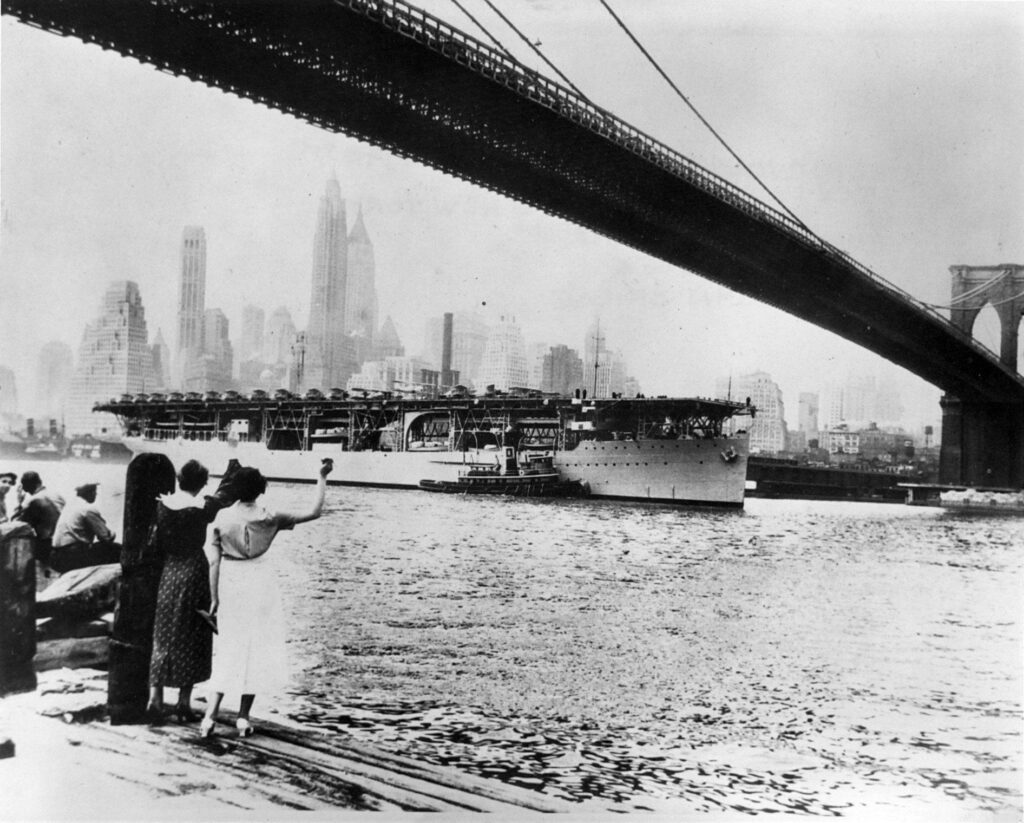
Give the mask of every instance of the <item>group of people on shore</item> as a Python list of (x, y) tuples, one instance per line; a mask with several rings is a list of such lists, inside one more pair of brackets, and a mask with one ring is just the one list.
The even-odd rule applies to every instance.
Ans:
[[(201, 496), (210, 474), (198, 461), (190, 460), (177, 471), (178, 491), (160, 497), (149, 539), (151, 549), (164, 559), (158, 588), (149, 676), (150, 695), (147, 713), (151, 723), (161, 723), (169, 714), (185, 724), (200, 719), (190, 706), (194, 686), (205, 682), (209, 691), (205, 714), (200, 723), (200, 736), (206, 738), (214, 733), (216, 717), (225, 693), (240, 695), (236, 727), (242, 737), (253, 733), (250, 713), (256, 694), (280, 690), (286, 682), (285, 630), (277, 577), (266, 555), (277, 533), (321, 516), (331, 461), (324, 461), (319, 471), (313, 504), (298, 512), (270, 511), (259, 500), (268, 483), (257, 469), (242, 467), (231, 477), (231, 506), (216, 496)], [(164, 688), (178, 689), (176, 706), (168, 713), (164, 704)]]
[(36, 471), (25, 471), (20, 478), (13, 472), (0, 472), (0, 522), (22, 522), (31, 527), (35, 534), (35, 551), (40, 573), (46, 577), (85, 567), (119, 562), (121, 547), (96, 504), (99, 483), (90, 482), (75, 487), (75, 497), (68, 503), (60, 493), (49, 491)]
[[(209, 694), (198, 732), (205, 739), (214, 733), (217, 713), (226, 692), (239, 695), (238, 734), (248, 737), (254, 730), (249, 716), (257, 693), (275, 692), (286, 686), (285, 628), (276, 574), (266, 555), (277, 533), (321, 516), (332, 462), (326, 458), (319, 469), (313, 502), (307, 509), (289, 512), (268, 510), (260, 501), (268, 482), (256, 468), (240, 467), (231, 476), (229, 494), (203, 495), (210, 475), (205, 465), (190, 459), (176, 472), (177, 490), (158, 497), (155, 514), (147, 538), (147, 553), (162, 560), (156, 602), (149, 673), (150, 691), (146, 715), (150, 724), (160, 724), (172, 717), (185, 724), (201, 720), (190, 704), (196, 684), (207, 683)], [(13, 473), (0, 473), (0, 523), (13, 519), (30, 525), (36, 533), (36, 553), (39, 566), (59, 571), (119, 561), (121, 549), (95, 505), (97, 483), (88, 483), (76, 488), (77, 501), (67, 504), (62, 496), (47, 490), (36, 472), (28, 471), (19, 478)], [(177, 689), (176, 705), (169, 711), (164, 703), (164, 688)], [(17, 500), (9, 510), (9, 496)]]

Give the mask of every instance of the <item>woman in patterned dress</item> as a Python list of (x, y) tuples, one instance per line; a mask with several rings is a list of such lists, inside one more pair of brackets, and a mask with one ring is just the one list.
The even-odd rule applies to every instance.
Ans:
[[(325, 458), (319, 471), (314, 503), (311, 509), (300, 513), (270, 512), (256, 500), (266, 490), (266, 479), (254, 468), (241, 468), (235, 476), (233, 485), (239, 502), (218, 512), (209, 533), (206, 548), (209, 571), (210, 600), (219, 625), (206, 714), (200, 725), (200, 737), (207, 738), (213, 733), (216, 714), (226, 692), (239, 693), (240, 705), (236, 726), (240, 736), (249, 736), (253, 730), (249, 718), (256, 692), (277, 692), (287, 684), (286, 638), (276, 572), (267, 552), (278, 531), (321, 517), (325, 496), (326, 478), (332, 469), (332, 462)], [(221, 566), (227, 567), (222, 577)]]
[(160, 496), (151, 540), (165, 557), (158, 590), (149, 678), (151, 690), (147, 712), (152, 723), (160, 723), (164, 713), (163, 692), (165, 686), (179, 689), (175, 712), (180, 722), (193, 722), (199, 717), (190, 708), (193, 685), (208, 680), (211, 670), (213, 630), (201, 613), (210, 611), (209, 567), (204, 550), (208, 526), (220, 506), (215, 499), (200, 497), (199, 492), (207, 485), (208, 471), (199, 461), (191, 460), (183, 465), (178, 475), (179, 489), (175, 494)]

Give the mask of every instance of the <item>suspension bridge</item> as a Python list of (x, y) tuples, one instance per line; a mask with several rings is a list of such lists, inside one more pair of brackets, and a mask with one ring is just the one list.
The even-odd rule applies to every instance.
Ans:
[(976, 343), (964, 321), (952, 322), (819, 237), (787, 213), (770, 206), (588, 100), (571, 86), (555, 81), (438, 18), (398, 0), (308, 0), (304, 2), (173, 2), (162, 0), (3, 0), (2, 11), (30, 25), (95, 44), (151, 66), (255, 101), (327, 130), (347, 135), (499, 193), (586, 228), (827, 329), (911, 371), (943, 390), (942, 482), (1024, 487), (1024, 381), (1016, 368), (1016, 325), (1001, 358)]

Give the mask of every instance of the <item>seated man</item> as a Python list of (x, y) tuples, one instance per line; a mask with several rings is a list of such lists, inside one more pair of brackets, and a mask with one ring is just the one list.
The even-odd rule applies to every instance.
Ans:
[(20, 483), (17, 488), (17, 506), (11, 519), (27, 523), (35, 531), (36, 537), (35, 549), (37, 561), (45, 566), (49, 565), (53, 533), (60, 515), (65, 505), (64, 499), (61, 495), (49, 492), (44, 486), (38, 473), (34, 471), (27, 471), (22, 474)]
[(98, 483), (86, 483), (75, 488), (78, 499), (68, 504), (61, 514), (53, 536), (53, 549), (50, 562), (51, 567), (61, 573), (77, 568), (119, 562), (121, 549), (95, 504)]

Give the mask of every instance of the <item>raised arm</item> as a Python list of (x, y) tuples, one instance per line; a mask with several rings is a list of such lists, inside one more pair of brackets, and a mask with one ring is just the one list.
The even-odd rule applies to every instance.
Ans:
[(333, 469), (333, 461), (329, 458), (325, 458), (320, 468), (316, 486), (315, 496), (312, 509), (305, 512), (289, 515), (294, 523), (302, 523), (316, 519), (321, 516), (325, 499), (326, 479)]
[(209, 583), (211, 598), (210, 614), (216, 614), (219, 603), (219, 574), (221, 562), (221, 538), (219, 530), (214, 524), (208, 527), (207, 540), (204, 549), (209, 567)]

